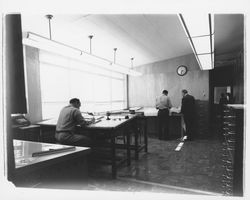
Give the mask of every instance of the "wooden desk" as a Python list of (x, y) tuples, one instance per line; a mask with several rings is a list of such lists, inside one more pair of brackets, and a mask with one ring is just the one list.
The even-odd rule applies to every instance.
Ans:
[[(134, 137), (134, 144), (130, 144), (130, 149), (133, 150), (134, 150), (135, 156), (135, 160), (138, 160), (139, 158), (139, 153), (143, 150), (145, 151), (143, 152), (148, 152), (148, 140), (147, 129), (146, 118), (143, 113), (144, 112), (138, 111), (134, 113), (136, 114), (132, 114), (130, 115), (135, 115), (137, 116), (136, 123), (135, 123), (133, 128), (132, 129)], [(119, 111), (111, 112), (111, 116), (127, 115), (131, 113), (130, 112), (129, 110), (117, 110)], [(143, 137), (143, 141), (142, 143), (142, 139)]]
[[(149, 135), (157, 136), (158, 138), (158, 124), (157, 119), (158, 111), (156, 108), (152, 107), (142, 107), (139, 109), (135, 110), (135, 113), (144, 116), (146, 123), (146, 133), (147, 137)], [(178, 136), (182, 139), (184, 135), (185, 123), (184, 124), (183, 114), (180, 113), (170, 112), (170, 114), (169, 121), (170, 119), (169, 126), (169, 134), (173, 136)], [(129, 113), (129, 110), (124, 110), (123, 112)]]
[[(19, 184), (24, 182), (32, 174), (36, 174), (37, 176), (41, 173), (46, 176), (49, 174), (53, 176), (53, 172), (49, 171), (53, 169), (53, 166), (57, 166), (58, 164), (62, 165), (66, 163), (72, 164), (74, 165), (82, 161), (86, 164), (86, 156), (91, 152), (90, 148), (86, 147), (77, 147), (68, 151), (62, 152), (46, 155), (36, 157), (32, 157), (32, 154), (36, 152), (45, 151), (50, 149), (54, 149), (66, 147), (71, 147), (67, 145), (50, 144), (46, 143), (34, 142), (19, 140), (13, 140), (14, 152), (15, 165), (14, 178), (14, 183)], [(86, 165), (83, 169), (81, 165), (81, 169), (77, 171), (77, 176), (81, 177), (82, 174), (86, 174), (87, 172), (82, 170), (87, 170)], [(57, 173), (57, 171), (54, 172)]]
[(29, 141), (40, 142), (40, 127), (39, 125), (35, 125), (23, 126), (13, 125), (12, 127), (13, 137), (14, 139), (25, 140)]
[[(130, 152), (131, 148), (130, 141), (130, 134), (131, 134), (129, 130), (136, 122), (137, 115), (132, 115), (128, 114), (129, 119), (125, 119), (125, 115), (119, 115), (114, 117), (110, 116), (110, 120), (107, 120), (106, 117), (102, 118), (100, 122), (93, 124), (92, 124), (81, 129), (89, 131), (93, 137), (97, 137), (101, 135), (105, 136), (106, 139), (110, 139), (110, 146), (105, 146), (111, 149), (111, 162), (106, 162), (106, 164), (111, 164), (112, 168), (112, 177), (116, 179), (117, 171), (117, 167), (123, 163), (127, 161), (127, 165), (130, 165), (131, 159)], [(126, 138), (126, 142), (123, 146), (125, 147), (126, 153), (127, 154), (126, 158), (117, 161), (116, 150), (120, 146), (116, 144), (116, 137), (125, 135), (123, 134), (125, 133)], [(54, 137), (55, 131), (56, 122), (55, 118), (50, 120), (44, 121), (37, 123), (37, 124), (41, 126), (42, 133), (45, 130), (53, 130), (49, 132), (53, 135), (51, 136)]]

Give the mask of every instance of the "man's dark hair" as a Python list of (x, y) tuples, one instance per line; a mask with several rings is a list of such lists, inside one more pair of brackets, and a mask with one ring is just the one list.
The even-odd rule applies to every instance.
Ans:
[(162, 93), (166, 95), (168, 94), (168, 91), (167, 90), (163, 90)]
[(80, 100), (77, 98), (73, 98), (68, 102), (71, 104), (75, 104), (80, 103)]
[(184, 89), (181, 91), (185, 94), (187, 94), (189, 92), (185, 89)]

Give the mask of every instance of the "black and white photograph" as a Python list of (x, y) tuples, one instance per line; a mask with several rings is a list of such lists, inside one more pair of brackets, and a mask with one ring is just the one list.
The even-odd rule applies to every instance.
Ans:
[(49, 9), (51, 4), (47, 3), (48, 9), (37, 12), (30, 7), (27, 11), (6, 9), (1, 14), (1, 108), (1, 183), (10, 197), (16, 193), (15, 199), (39, 198), (60, 199), (76, 199), (92, 199), (96, 194), (98, 199), (104, 199), (106, 194), (110, 194), (110, 199), (133, 198), (139, 197), (159, 199), (225, 199), (232, 197), (242, 199), (247, 197), (247, 127), (247, 53), (247, 12), (242, 9), (232, 7), (227, 11), (194, 8), (190, 10), (176, 9), (157, 12), (153, 11), (136, 9), (131, 12), (127, 8), (109, 9), (97, 10), (78, 9), (74, 12)]

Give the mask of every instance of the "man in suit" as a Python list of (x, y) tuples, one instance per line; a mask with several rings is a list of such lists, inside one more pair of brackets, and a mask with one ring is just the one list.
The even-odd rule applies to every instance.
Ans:
[(184, 123), (185, 121), (186, 130), (187, 140), (193, 140), (194, 134), (194, 130), (195, 112), (195, 98), (191, 95), (189, 95), (187, 90), (183, 89), (182, 92), (183, 99), (182, 97), (181, 113), (184, 115)]
[(170, 99), (168, 96), (168, 92), (167, 90), (163, 90), (162, 95), (157, 98), (156, 99), (156, 107), (159, 111), (158, 112), (158, 131), (160, 141), (162, 139), (163, 139), (167, 140), (169, 136), (169, 110), (172, 106)]

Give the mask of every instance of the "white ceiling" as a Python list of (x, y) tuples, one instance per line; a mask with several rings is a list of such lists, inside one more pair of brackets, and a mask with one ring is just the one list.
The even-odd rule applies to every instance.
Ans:
[[(116, 61), (117, 63), (130, 67), (131, 63), (130, 57), (134, 57), (134, 66), (137, 66), (184, 55), (193, 53), (177, 15), (173, 14), (144, 15), (140, 14), (136, 15), (93, 15), (55, 15), (51, 21), (52, 33), (52, 39), (70, 45), (74, 46), (89, 52), (89, 35), (94, 35), (92, 42), (92, 53), (94, 54), (113, 61), (113, 49), (117, 47)], [(217, 53), (221, 54), (237, 50), (241, 47), (242, 43), (243, 26), (242, 15), (215, 15), (215, 48)], [(48, 21), (44, 15), (22, 15), (22, 27), (23, 31), (30, 31), (48, 37), (49, 35)]]

